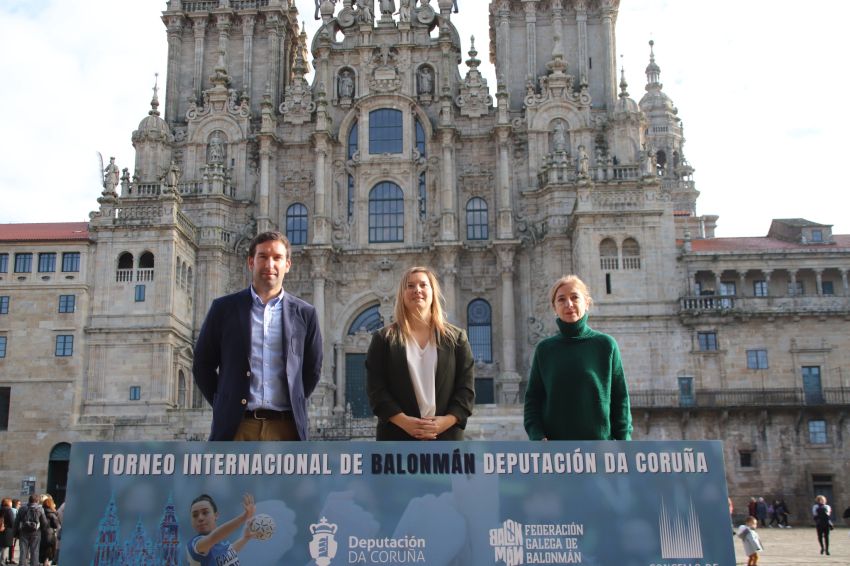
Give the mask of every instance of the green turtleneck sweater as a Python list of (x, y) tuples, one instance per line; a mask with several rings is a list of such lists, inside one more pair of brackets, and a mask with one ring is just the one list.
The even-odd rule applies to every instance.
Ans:
[(546, 438), (550, 440), (630, 440), (632, 431), (629, 397), (619, 350), (616, 342), (612, 337), (589, 328), (586, 315), (576, 323), (566, 323), (557, 318), (559, 333), (540, 342), (535, 350), (525, 397), (524, 418), (525, 428), (531, 441)]

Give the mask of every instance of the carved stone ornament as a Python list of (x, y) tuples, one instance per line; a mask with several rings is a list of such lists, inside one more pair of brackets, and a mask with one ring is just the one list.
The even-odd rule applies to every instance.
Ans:
[(286, 89), (285, 93), (284, 100), (279, 107), (279, 111), (283, 116), (284, 122), (292, 124), (302, 124), (310, 121), (311, 116), (317, 105), (313, 102), (311, 90), (306, 80), (302, 78), (292, 82)]

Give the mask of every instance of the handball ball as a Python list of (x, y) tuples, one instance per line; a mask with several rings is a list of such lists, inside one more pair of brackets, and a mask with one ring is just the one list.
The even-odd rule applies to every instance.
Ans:
[(267, 540), (271, 538), (274, 532), (276, 526), (273, 518), (267, 514), (259, 514), (252, 517), (249, 521), (248, 527), (253, 537), (259, 540)]

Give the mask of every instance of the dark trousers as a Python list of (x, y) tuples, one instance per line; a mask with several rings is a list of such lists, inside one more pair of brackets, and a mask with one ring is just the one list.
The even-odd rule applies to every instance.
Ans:
[(35, 533), (27, 534), (22, 533), (18, 540), (20, 548), (19, 557), (19, 562), (20, 566), (38, 566), (39, 554), (39, 548), (41, 537), (40, 531), (36, 531)]

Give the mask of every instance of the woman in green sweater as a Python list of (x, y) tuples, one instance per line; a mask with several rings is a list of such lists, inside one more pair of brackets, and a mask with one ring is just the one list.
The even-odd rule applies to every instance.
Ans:
[(524, 422), (530, 440), (630, 440), (632, 428), (628, 390), (617, 342), (610, 336), (592, 329), (587, 325), (587, 312), (593, 301), (585, 283), (575, 275), (566, 275), (555, 282), (550, 291), (550, 302), (557, 316), (558, 333), (540, 342), (535, 349), (525, 398)]

